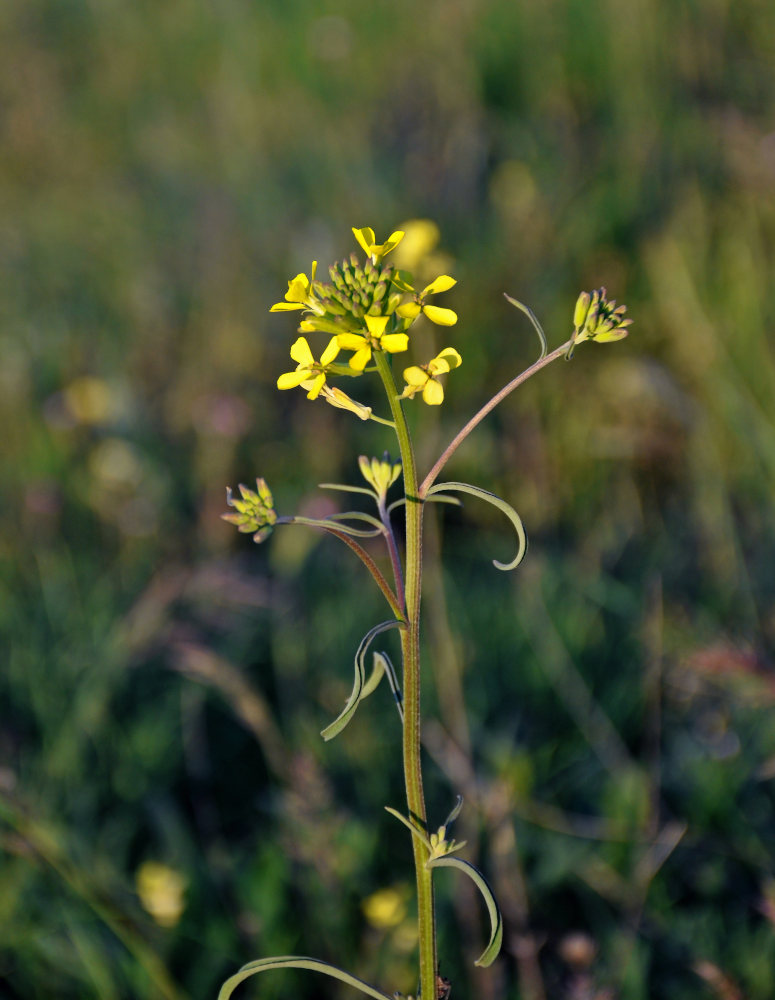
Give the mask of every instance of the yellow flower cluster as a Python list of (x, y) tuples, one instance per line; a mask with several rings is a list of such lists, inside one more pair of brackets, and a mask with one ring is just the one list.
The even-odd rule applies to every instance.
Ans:
[[(409, 346), (409, 330), (421, 315), (440, 326), (452, 326), (458, 321), (454, 310), (434, 305), (428, 298), (453, 288), (457, 281), (444, 273), (416, 292), (411, 273), (383, 263), (385, 257), (400, 244), (406, 233), (402, 230), (395, 231), (382, 243), (377, 243), (374, 231), (368, 227), (351, 230), (367, 258), (362, 266), (356, 254), (329, 268), (330, 282), (317, 281), (317, 262), (313, 262), (309, 277), (302, 272), (290, 280), (284, 301), (272, 305), (271, 312), (303, 311), (304, 315), (299, 327), (300, 334), (324, 332), (331, 338), (317, 361), (305, 336), (299, 336), (289, 351), (297, 368), (281, 375), (277, 381), (278, 389), (303, 387), (311, 400), (320, 396), (333, 405), (353, 412), (362, 419), (371, 419), (371, 409), (358, 403), (337, 387), (326, 384), (329, 376), (357, 376), (374, 369), (369, 367), (376, 352), (394, 354), (406, 351)], [(445, 395), (439, 378), (460, 365), (462, 360), (454, 348), (445, 348), (437, 357), (423, 365), (406, 367), (403, 373), (406, 385), (399, 398), (413, 398), (419, 391), (427, 405), (439, 405)], [(352, 352), (346, 364), (336, 360), (341, 350)]]

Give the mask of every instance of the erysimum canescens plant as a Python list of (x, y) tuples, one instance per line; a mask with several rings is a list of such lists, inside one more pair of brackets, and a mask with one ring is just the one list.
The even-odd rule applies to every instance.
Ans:
[[(289, 351), (297, 368), (278, 377), (278, 389), (302, 388), (310, 401), (323, 401), (365, 420), (389, 426), (395, 434), (401, 461), (360, 456), (359, 467), (366, 485), (320, 484), (325, 488), (368, 496), (375, 512), (350, 511), (317, 518), (277, 515), (269, 487), (259, 478), (255, 490), (240, 485), (240, 499), (228, 491), (226, 519), (261, 543), (278, 525), (299, 524), (321, 529), (340, 539), (358, 556), (386, 601), (390, 616), (368, 628), (355, 654), (353, 690), (339, 716), (321, 732), (328, 741), (345, 729), (364, 697), (384, 678), (393, 690), (403, 737), (403, 767), (406, 797), (406, 810), (386, 809), (409, 830), (413, 848), (417, 894), (419, 954), (419, 997), (436, 1000), (439, 990), (432, 880), (437, 868), (451, 867), (470, 878), (480, 891), (490, 918), (490, 937), (476, 964), (483, 967), (495, 961), (501, 944), (502, 924), (496, 901), (481, 872), (458, 855), (463, 846), (446, 833), (461, 808), (461, 798), (443, 823), (431, 833), (424, 800), (420, 752), (420, 603), (422, 576), (422, 527), (425, 505), (434, 501), (457, 502), (457, 494), (471, 495), (494, 505), (508, 517), (517, 535), (517, 552), (509, 562), (493, 561), (500, 570), (513, 570), (525, 555), (527, 544), (521, 519), (508, 503), (478, 486), (456, 481), (437, 482), (443, 467), (479, 422), (503, 399), (534, 374), (563, 355), (569, 359), (577, 345), (589, 340), (605, 342), (624, 338), (631, 321), (624, 318), (625, 308), (607, 300), (605, 288), (579, 295), (573, 315), (573, 329), (568, 340), (550, 352), (541, 326), (529, 307), (506, 295), (506, 299), (528, 316), (542, 344), (539, 358), (486, 402), (450, 442), (420, 482), (403, 403), (418, 397), (433, 407), (444, 402), (444, 380), (463, 363), (455, 347), (446, 347), (433, 358), (403, 367), (403, 390), (396, 384), (392, 358), (409, 350), (415, 323), (426, 320), (446, 328), (456, 325), (458, 317), (452, 309), (430, 302), (429, 297), (452, 290), (456, 280), (444, 273), (416, 292), (413, 275), (384, 262), (405, 236), (399, 229), (379, 244), (371, 227), (352, 229), (356, 240), (366, 256), (362, 263), (356, 254), (329, 268), (329, 282), (317, 279), (317, 262), (313, 262), (309, 278), (303, 272), (290, 280), (284, 300), (271, 307), (273, 312), (301, 311), (300, 334)], [(218, 1000), (226, 1000), (241, 982), (260, 972), (288, 968), (311, 970), (333, 977), (378, 1000), (396, 997), (324, 961), (302, 956), (282, 956), (251, 961), (223, 984)], [(377, 376), (383, 387), (391, 417), (380, 417), (330, 380)], [(384, 652), (373, 651), (371, 671), (367, 673), (367, 656), (374, 639), (391, 629), (399, 632), (402, 662), (397, 672)], [(390, 566), (389, 579), (361, 542), (376, 538), (383, 546)], [(306, 336), (320, 334), (329, 337), (317, 361)], [(393, 515), (402, 508), (405, 525), (403, 549), (393, 528)], [(401, 476), (404, 494), (389, 504), (388, 493)]]

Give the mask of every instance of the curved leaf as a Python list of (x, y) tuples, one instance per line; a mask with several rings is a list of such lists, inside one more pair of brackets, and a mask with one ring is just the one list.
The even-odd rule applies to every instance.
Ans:
[(383, 532), (384, 528), (380, 525), (379, 529), (375, 528), (363, 529), (356, 528), (335, 519), (338, 515), (333, 515), (326, 519), (316, 519), (295, 515), (293, 516), (277, 518), (277, 524), (286, 523), (300, 524), (313, 527), (328, 528), (334, 526), (339, 530), (353, 537), (373, 537)]
[(539, 338), (541, 345), (541, 352), (539, 360), (543, 359), (546, 355), (548, 350), (547, 339), (539, 321), (533, 312), (529, 307), (508, 295), (504, 292), (504, 296), (507, 300), (511, 304), (525, 313), (531, 322)]
[(365, 684), (361, 694), (361, 699), (368, 697), (377, 687), (383, 675), (386, 675), (395, 700), (400, 719), (403, 723), (403, 710), (402, 697), (395, 669), (386, 653), (376, 651), (373, 655), (373, 665), (372, 672)]
[(499, 952), (502, 944), (503, 931), (502, 918), (493, 894), (484, 876), (470, 863), (454, 857), (444, 856), (427, 861), (426, 868), (431, 869), (441, 867), (449, 867), (458, 869), (470, 877), (482, 894), (489, 913), (491, 924), (491, 934), (487, 947), (474, 964), (480, 967), (486, 967), (492, 964)]
[(493, 560), (493, 565), (500, 570), (507, 571), (515, 569), (523, 559), (527, 551), (527, 537), (521, 519), (515, 510), (506, 502), (494, 494), (481, 488), (464, 483), (456, 482), (451, 482), (433, 485), (428, 492), (428, 499), (433, 494), (440, 491), (448, 491), (468, 493), (480, 499), (487, 501), (500, 510), (508, 517), (515, 529), (519, 542), (518, 553), (510, 563), (502, 563), (497, 560)]
[(404, 623), (395, 620), (391, 620), (375, 626), (367, 632), (360, 643), (354, 659), (355, 673), (353, 689), (343, 710), (336, 720), (323, 730), (320, 735), (327, 741), (339, 734), (346, 726), (353, 716), (362, 697), (366, 682), (364, 659), (369, 646), (373, 639), (379, 634), (392, 628), (399, 627)]
[(237, 986), (247, 979), (258, 973), (279, 969), (300, 969), (318, 972), (339, 980), (376, 1000), (393, 1000), (389, 995), (339, 968), (321, 960), (302, 956), (277, 956), (277, 957), (258, 960), (245, 965), (239, 971), (224, 982), (218, 996), (218, 1000), (228, 1000)]
[(340, 523), (348, 519), (358, 520), (369, 524), (376, 529), (378, 533), (384, 533), (385, 529), (381, 522), (374, 516), (363, 512), (351, 511), (328, 515), (324, 520)]
[[(462, 502), (454, 497), (449, 497), (441, 495), (430, 495), (430, 491), (424, 500), (427, 502), (448, 503), (457, 506), (462, 506)], [(390, 513), (398, 507), (406, 503), (406, 498), (400, 498), (389, 505), (387, 509), (388, 513)]]

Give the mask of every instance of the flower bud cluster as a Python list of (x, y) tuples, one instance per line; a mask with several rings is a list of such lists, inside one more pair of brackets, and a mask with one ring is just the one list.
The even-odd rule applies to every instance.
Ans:
[(373, 488), (381, 500), (385, 499), (389, 488), (397, 479), (401, 472), (402, 464), (392, 462), (386, 451), (382, 460), (374, 457), (370, 459), (364, 455), (359, 456), (359, 467), (364, 478)]
[(363, 267), (354, 252), (350, 257), (330, 267), (331, 283), (316, 281), (313, 286), (317, 311), (307, 321), (308, 326), (332, 332), (335, 327), (345, 332), (362, 329), (365, 316), (391, 316), (402, 297), (395, 290), (390, 294), (394, 268), (390, 265), (383, 266), (368, 259)]
[(623, 318), (627, 307), (623, 305), (617, 307), (615, 299), (609, 302), (606, 298), (606, 288), (602, 287), (590, 293), (584, 291), (579, 295), (574, 312), (574, 345), (590, 339), (600, 342), (612, 342), (626, 337), (632, 320)]
[(277, 519), (272, 494), (263, 478), (257, 478), (255, 491), (239, 483), (239, 489), (242, 499), (235, 499), (231, 489), (227, 487), (227, 504), (238, 512), (236, 513), (226, 513), (221, 515), (222, 519), (235, 525), (241, 533), (254, 533), (253, 540), (257, 543), (264, 541), (269, 535)]

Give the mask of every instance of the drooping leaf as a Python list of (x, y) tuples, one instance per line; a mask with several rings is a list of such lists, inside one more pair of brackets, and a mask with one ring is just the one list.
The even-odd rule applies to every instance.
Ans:
[(262, 972), (280, 969), (299, 969), (317, 972), (339, 980), (368, 996), (380, 1000), (393, 1000), (389, 995), (358, 978), (324, 961), (303, 956), (277, 956), (277, 957), (258, 960), (245, 965), (239, 971), (224, 982), (218, 996), (218, 1000), (229, 1000), (237, 986), (252, 976)]
[(343, 710), (336, 720), (321, 732), (323, 739), (327, 741), (339, 734), (346, 726), (352, 718), (363, 695), (366, 679), (364, 660), (370, 644), (377, 635), (392, 628), (400, 627), (402, 623), (394, 619), (375, 626), (366, 633), (359, 645), (354, 660), (355, 673), (353, 689)]
[(511, 562), (503, 563), (497, 560), (493, 560), (493, 565), (497, 568), (504, 571), (512, 570), (517, 567), (524, 557), (527, 551), (527, 537), (521, 519), (513, 507), (493, 493), (466, 483), (454, 482), (433, 485), (428, 492), (428, 499), (433, 494), (443, 491), (461, 492), (470, 494), (480, 499), (487, 501), (504, 513), (512, 523), (518, 536), (519, 546), (517, 554)]
[(361, 699), (368, 697), (377, 687), (383, 675), (386, 676), (395, 700), (400, 719), (403, 723), (403, 710), (402, 697), (395, 669), (386, 653), (376, 651), (373, 655), (373, 665), (372, 672), (365, 684), (361, 695)]
[(541, 345), (541, 352), (539, 360), (543, 359), (546, 355), (548, 350), (547, 339), (539, 321), (531, 309), (526, 305), (504, 293), (504, 297), (514, 306), (527, 315), (538, 335)]
[(470, 877), (482, 894), (489, 913), (491, 925), (491, 935), (487, 946), (484, 951), (475, 962), (475, 966), (484, 967), (490, 966), (497, 956), (501, 948), (503, 933), (502, 918), (493, 894), (487, 881), (478, 869), (470, 863), (455, 857), (443, 856), (428, 861), (426, 867), (430, 869), (442, 867), (448, 867), (458, 869)]

